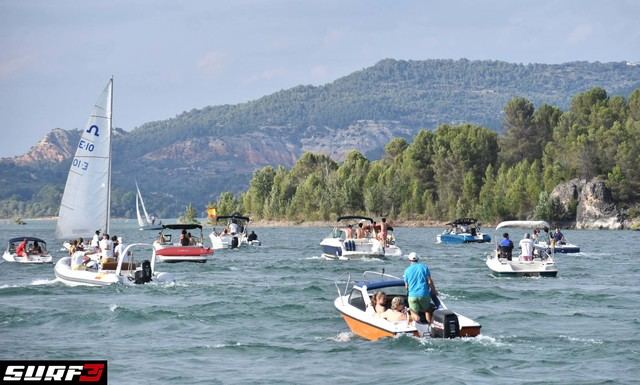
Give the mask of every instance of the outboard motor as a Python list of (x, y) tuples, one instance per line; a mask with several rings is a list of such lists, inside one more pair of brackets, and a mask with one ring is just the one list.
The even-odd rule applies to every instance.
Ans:
[(433, 312), (431, 327), (431, 337), (444, 338), (454, 338), (459, 337), (459, 321), (457, 315), (449, 309), (439, 309)]
[(238, 248), (239, 242), (239, 240), (237, 236), (233, 236), (231, 242), (231, 248), (233, 249)]
[(151, 263), (147, 260), (146, 260), (141, 263), (142, 264), (141, 270), (137, 270), (135, 273), (135, 284), (142, 284), (150, 282), (152, 279)]

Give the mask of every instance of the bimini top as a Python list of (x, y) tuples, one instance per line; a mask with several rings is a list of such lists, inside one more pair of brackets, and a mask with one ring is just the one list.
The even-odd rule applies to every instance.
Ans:
[(550, 228), (550, 225), (545, 221), (540, 220), (526, 221), (517, 220), (513, 221), (507, 221), (499, 223), (495, 230), (502, 228), (508, 227), (531, 228), (543, 228), (545, 227)]
[(387, 280), (379, 280), (361, 281), (357, 281), (353, 284), (360, 287), (366, 286), (368, 290), (373, 290), (390, 287), (397, 287), (399, 286), (404, 287), (405, 283), (402, 279), (389, 279)]
[(46, 244), (46, 241), (43, 240), (39, 238), (26, 236), (24, 237), (19, 237), (13, 238), (8, 241), (10, 243), (19, 243), (26, 239), (28, 243), (29, 242), (34, 242), (36, 241), (40, 243)]
[(198, 224), (169, 224), (165, 225), (162, 225), (163, 229), (183, 230), (198, 229), (202, 229), (202, 225)]
[(250, 218), (245, 216), (243, 216), (236, 212), (230, 215), (222, 216), (217, 216), (216, 222), (217, 221), (219, 221), (229, 219), (234, 219), (243, 221), (248, 222), (250, 221)]
[(458, 218), (453, 221), (445, 224), (448, 225), (470, 225), (478, 222), (477, 221), (475, 218)]
[(338, 223), (339, 222), (345, 220), (365, 220), (371, 222), (369, 223), (373, 223), (374, 222), (372, 218), (361, 216), (341, 216), (337, 218)]

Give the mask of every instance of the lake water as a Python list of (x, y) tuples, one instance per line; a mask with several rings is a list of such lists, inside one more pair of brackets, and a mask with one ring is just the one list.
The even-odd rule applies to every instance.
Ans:
[[(320, 258), (319, 241), (330, 232), (327, 228), (255, 228), (264, 245), (258, 248), (218, 252), (205, 264), (158, 264), (157, 270), (173, 272), (178, 281), (176, 285), (96, 288), (68, 287), (55, 281), (53, 265), (33, 266), (0, 263), (0, 359), (107, 359), (110, 384), (366, 384), (385, 382), (400, 384), (432, 383), (459, 384), (609, 384), (636, 383), (640, 377), (640, 231), (565, 231), (566, 238), (582, 247), (583, 253), (557, 256), (558, 278), (494, 278), (483, 261), (491, 245), (446, 246), (433, 244), (438, 228), (396, 228), (396, 237), (405, 254), (415, 250), (429, 266), (436, 284), (449, 307), (482, 323), (482, 335), (472, 339), (437, 340), (403, 337), (370, 342), (353, 335), (332, 305), (338, 293), (333, 281), (360, 276), (364, 270), (382, 270), (400, 277), (408, 262), (404, 259), (353, 261), (328, 261)], [(60, 243), (54, 240), (54, 221), (32, 221), (26, 226), (0, 224), (0, 242), (24, 234), (43, 237), (58, 260)], [(132, 221), (115, 221), (111, 233), (124, 236), (126, 242), (152, 240), (156, 232), (140, 232)]]

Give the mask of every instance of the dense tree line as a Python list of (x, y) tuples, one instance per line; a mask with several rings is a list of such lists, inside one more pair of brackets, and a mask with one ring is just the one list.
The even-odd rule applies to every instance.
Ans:
[(229, 192), (222, 194), (216, 204), (220, 214), (242, 211), (257, 218), (297, 220), (332, 220), (338, 215), (351, 214), (383, 215), (403, 219), (432, 219), (441, 220), (464, 216), (471, 216), (493, 222), (506, 219), (535, 217), (553, 220), (569, 219), (575, 214), (575, 206), (566, 212), (548, 195), (558, 183), (572, 179), (599, 176), (605, 179), (616, 200), (627, 207), (637, 205), (640, 192), (640, 89), (634, 91), (627, 100), (620, 96), (609, 97), (604, 89), (594, 88), (573, 98), (569, 109), (564, 112), (554, 106), (542, 105), (536, 109), (531, 101), (518, 97), (509, 101), (504, 108), (504, 134), (500, 136), (487, 128), (469, 124), (442, 125), (434, 131), (421, 130), (410, 143), (398, 137), (387, 144), (383, 159), (371, 161), (354, 150), (340, 165), (325, 155), (305, 153), (291, 169), (266, 167), (255, 172), (247, 191), (236, 196)]

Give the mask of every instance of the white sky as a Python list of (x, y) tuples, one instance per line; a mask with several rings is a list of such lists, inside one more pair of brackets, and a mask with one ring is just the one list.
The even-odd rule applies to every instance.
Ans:
[(116, 0), (102, 1), (76, 0), (0, 0), (0, 157), (24, 153), (54, 127), (69, 129), (83, 127), (93, 104), (111, 75), (115, 76), (114, 97), (114, 124), (127, 130), (149, 121), (165, 119), (193, 108), (246, 101), (301, 84), (324, 84), (387, 58), (420, 60), (442, 58), (492, 59), (521, 63), (559, 63), (578, 60), (597, 61), (640, 61), (640, 1), (519, 1), (333, 0), (311, 1)]

